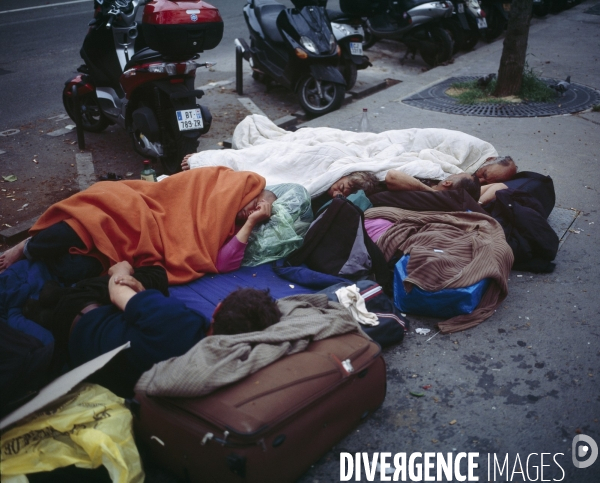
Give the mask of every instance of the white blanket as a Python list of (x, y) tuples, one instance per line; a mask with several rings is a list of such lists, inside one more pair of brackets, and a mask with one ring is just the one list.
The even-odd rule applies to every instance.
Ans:
[(354, 171), (370, 171), (375, 173), (383, 181), (388, 170), (397, 169), (418, 178), (442, 180), (449, 175), (465, 172), (473, 173), (485, 162), (486, 158), (499, 155), (491, 144), (463, 132), (437, 128), (396, 130), (379, 133), (359, 133), (324, 127), (299, 129), (295, 132), (288, 132), (278, 127), (267, 118), (259, 115), (247, 116), (236, 128), (233, 137), (233, 150), (203, 151), (192, 156), (189, 161), (190, 168), (220, 165), (240, 171), (253, 171), (265, 177), (268, 185), (291, 182), (303, 185), (314, 198), (325, 191), (338, 179)]

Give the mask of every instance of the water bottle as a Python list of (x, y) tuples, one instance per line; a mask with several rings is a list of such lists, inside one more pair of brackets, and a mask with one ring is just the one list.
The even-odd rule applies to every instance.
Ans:
[(373, 132), (369, 121), (368, 114), (368, 109), (363, 107), (363, 111), (361, 119), (359, 125), (358, 132)]
[(157, 180), (156, 172), (151, 166), (150, 160), (144, 160), (143, 165), (144, 163), (144, 168), (141, 173), (141, 180), (156, 182)]

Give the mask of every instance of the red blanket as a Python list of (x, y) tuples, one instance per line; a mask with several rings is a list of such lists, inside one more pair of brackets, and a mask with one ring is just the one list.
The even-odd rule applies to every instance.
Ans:
[(228, 237), (234, 233), (236, 213), (264, 189), (265, 179), (253, 172), (238, 172), (222, 167), (207, 167), (176, 174), (158, 183), (140, 181), (99, 182), (87, 189), (51, 206), (40, 218), (31, 230), (31, 235), (64, 219), (73, 228), (87, 246), (85, 250), (71, 249), (72, 253), (80, 253), (97, 257), (106, 269), (116, 262), (126, 260), (136, 267), (159, 264), (166, 269), (170, 284), (182, 284), (201, 277), (205, 273), (216, 273), (215, 265), (218, 251)]

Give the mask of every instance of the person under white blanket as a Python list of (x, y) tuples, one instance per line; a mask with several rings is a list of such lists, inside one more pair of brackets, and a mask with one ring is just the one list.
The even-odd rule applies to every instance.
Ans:
[(257, 172), (266, 178), (268, 185), (292, 181), (303, 185), (313, 198), (326, 191), (338, 180), (347, 174), (358, 171), (372, 171), (382, 182), (389, 170), (397, 169), (416, 178), (442, 180), (452, 174), (468, 173), (472, 174), (489, 159), (497, 157), (498, 153), (491, 144), (462, 132), (436, 128), (395, 130), (378, 133), (358, 133), (325, 127), (300, 129), (294, 132), (289, 132), (279, 128), (264, 116), (252, 115), (243, 120), (235, 129), (232, 150), (208, 151), (193, 154), (185, 162), (191, 169), (203, 166), (224, 165), (240, 171), (246, 170)]

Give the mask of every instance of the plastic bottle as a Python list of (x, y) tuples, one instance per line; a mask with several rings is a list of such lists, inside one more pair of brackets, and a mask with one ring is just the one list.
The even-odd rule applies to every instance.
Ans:
[(363, 107), (363, 111), (361, 119), (359, 124), (358, 131), (359, 132), (373, 132), (369, 121), (368, 114), (368, 109)]
[(141, 173), (141, 179), (147, 181), (156, 182), (157, 180), (156, 172), (151, 166), (150, 160), (144, 160), (143, 165), (144, 163), (144, 168)]

